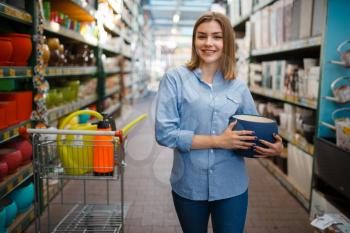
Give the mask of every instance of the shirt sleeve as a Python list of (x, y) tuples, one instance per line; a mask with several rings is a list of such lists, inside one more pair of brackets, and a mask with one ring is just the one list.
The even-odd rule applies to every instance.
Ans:
[(258, 115), (259, 115), (256, 109), (256, 106), (253, 98), (249, 89), (246, 85), (244, 85), (242, 95), (242, 101), (239, 107), (238, 112), (240, 114)]
[(180, 90), (179, 90), (174, 77), (170, 74), (166, 73), (160, 83), (157, 99), (156, 113), (155, 126), (155, 132), (156, 140), (159, 144), (170, 148), (174, 148), (180, 151), (185, 152), (189, 152), (191, 148), (192, 144), (192, 140), (194, 133), (193, 131), (185, 130), (180, 130), (180, 117), (178, 109), (178, 98)]

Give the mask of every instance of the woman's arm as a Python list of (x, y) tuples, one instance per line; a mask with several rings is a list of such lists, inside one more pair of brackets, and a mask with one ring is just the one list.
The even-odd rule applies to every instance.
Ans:
[(235, 126), (237, 122), (232, 122), (225, 130), (221, 135), (194, 135), (192, 140), (192, 144), (191, 149), (206, 149), (211, 148), (234, 149), (248, 149), (256, 144), (250, 143), (244, 141), (255, 140), (256, 136), (251, 136), (255, 133), (252, 131), (231, 131)]
[(178, 109), (178, 100), (180, 92), (180, 88), (177, 83), (175, 74), (166, 73), (160, 83), (157, 100), (156, 112), (155, 127), (155, 131), (156, 141), (161, 145), (171, 148), (175, 148), (181, 151), (186, 152), (190, 151), (192, 143), (192, 140), (194, 133), (193, 131), (185, 130), (180, 130), (180, 117)]

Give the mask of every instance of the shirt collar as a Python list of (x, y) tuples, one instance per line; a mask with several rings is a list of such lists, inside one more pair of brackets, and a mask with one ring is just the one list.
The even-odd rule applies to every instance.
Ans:
[[(219, 85), (223, 84), (226, 80), (224, 79), (223, 74), (221, 70), (217, 70), (217, 72), (215, 74), (213, 82), (213, 86), (215, 85)], [(202, 74), (201, 76), (202, 72), (201, 69), (198, 67), (194, 69), (193, 72), (197, 78), (201, 81), (203, 80), (201, 80)]]

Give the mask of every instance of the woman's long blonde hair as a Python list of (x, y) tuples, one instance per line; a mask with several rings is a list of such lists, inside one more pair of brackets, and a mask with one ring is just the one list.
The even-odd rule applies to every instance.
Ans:
[(186, 64), (189, 69), (193, 70), (199, 67), (200, 63), (200, 59), (196, 51), (195, 45), (195, 41), (197, 29), (199, 25), (205, 22), (215, 21), (219, 23), (223, 33), (223, 54), (220, 60), (220, 67), (226, 80), (231, 80), (235, 79), (235, 67), (236, 63), (235, 58), (235, 41), (233, 28), (231, 24), (229, 19), (223, 14), (216, 12), (207, 12), (200, 17), (196, 22), (193, 29), (192, 42), (192, 49), (191, 60)]

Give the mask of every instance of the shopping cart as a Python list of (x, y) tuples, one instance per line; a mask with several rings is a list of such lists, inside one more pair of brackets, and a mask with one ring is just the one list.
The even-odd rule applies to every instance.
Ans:
[[(73, 130), (27, 129), (26, 131), (32, 135), (34, 150), (33, 164), (34, 168), (34, 181), (36, 189), (35, 212), (36, 216), (35, 225), (35, 232), (123, 232), (124, 208), (124, 169), (126, 165), (124, 149), (127, 134), (129, 130), (146, 117), (146, 115), (142, 115), (118, 131)], [(72, 163), (71, 167), (67, 167), (67, 163), (62, 163), (62, 150), (65, 157), (80, 158)], [(89, 159), (93, 158), (93, 162), (85, 162), (84, 158)], [(76, 135), (74, 141), (67, 135)], [(83, 170), (88, 172), (71, 172), (75, 170), (79, 171)], [(56, 198), (54, 193), (60, 193)], [(91, 137), (83, 137), (87, 134)], [(46, 206), (46, 212), (42, 211)], [(114, 191), (120, 190), (118, 194)], [(82, 195), (77, 195), (78, 191)]]

